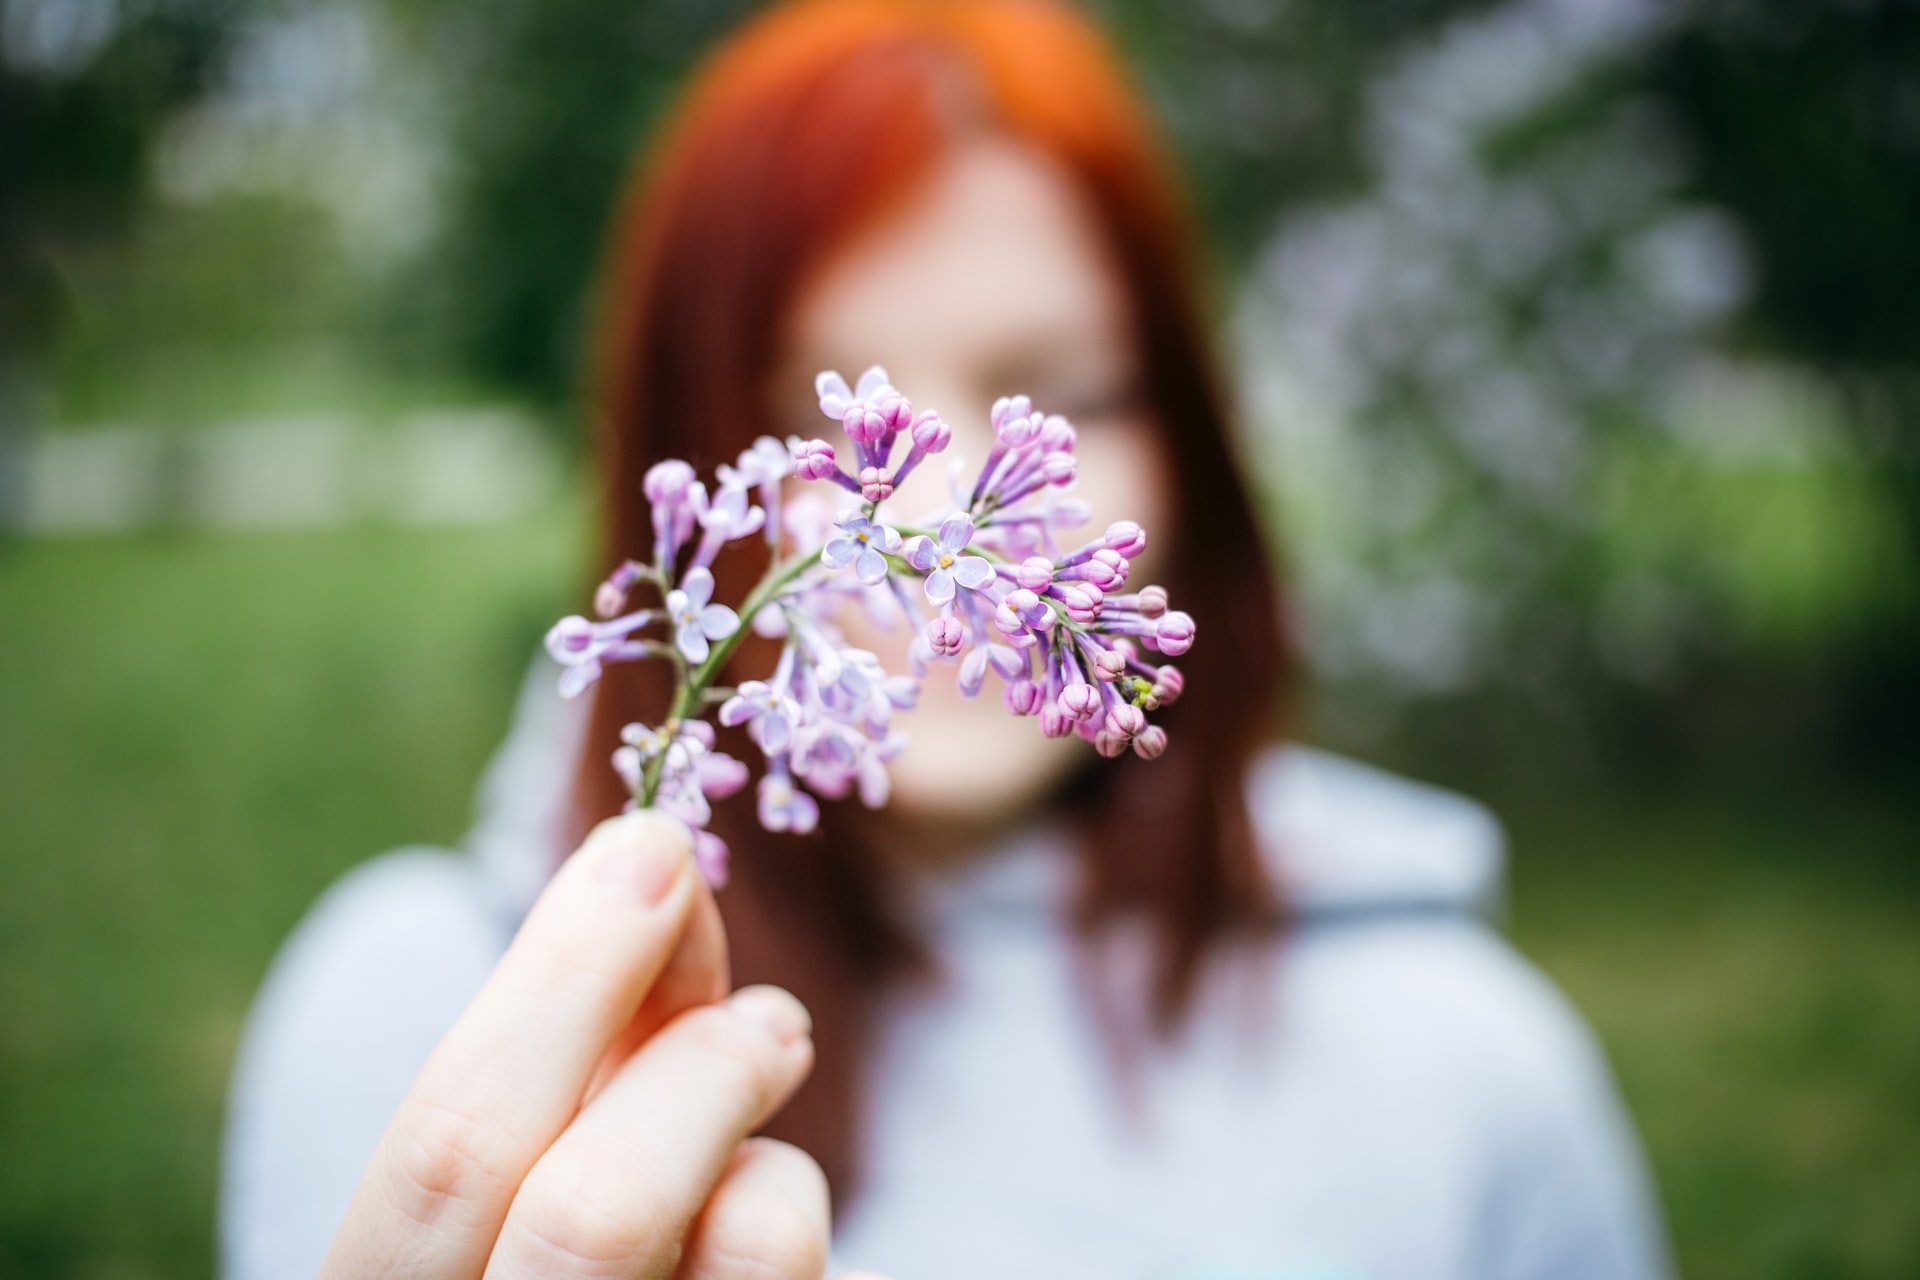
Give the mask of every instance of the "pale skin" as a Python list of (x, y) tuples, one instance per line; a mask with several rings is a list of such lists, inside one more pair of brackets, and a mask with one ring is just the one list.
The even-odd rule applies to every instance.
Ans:
[[(713, 899), (692, 865), (690, 834), (672, 817), (646, 811), (603, 822), (557, 872), (486, 984), (436, 1050), (391, 1122), (332, 1245), (322, 1276), (818, 1280), (826, 1266), (831, 1221), (824, 1175), (801, 1150), (752, 1135), (798, 1088), (814, 1061), (809, 1015), (789, 993), (765, 985), (730, 992), (726, 940)], [(1094, 508), (1083, 538), (1124, 516), (1156, 531), (1172, 513), (1158, 431), (1144, 408), (1125, 299), (1075, 188), (1040, 156), (986, 137), (957, 147), (911, 202), (822, 267), (796, 302), (774, 392), (807, 408), (814, 371), (882, 363), (917, 405), (938, 408), (955, 430), (948, 457), (983, 458), (991, 400), (1020, 391), (1078, 426), (1079, 495)], [(1088, 752), (1078, 740), (1053, 741), (1001, 710), (991, 690), (971, 705), (954, 693), (951, 667), (936, 667), (910, 720), (914, 742), (896, 763), (890, 816), (916, 837), (898, 842), (924, 859), (954, 858), (1035, 809)], [(900, 488), (892, 509), (915, 514), (937, 503), (948, 472), (937, 458)], [(854, 636), (899, 670), (906, 636), (865, 629)], [(826, 434), (818, 414), (777, 424), (785, 433)], [(1144, 584), (1156, 564), (1151, 546), (1135, 569)]]

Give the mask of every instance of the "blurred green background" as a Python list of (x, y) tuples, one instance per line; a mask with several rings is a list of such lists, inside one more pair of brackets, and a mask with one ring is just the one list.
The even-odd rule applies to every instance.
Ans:
[[(1512, 932), (1596, 1023), (1651, 1152), (1683, 1273), (1697, 1277), (1915, 1276), (1920, 1260), (1920, 344), (1920, 8), (1904, 2), (1108, 0), (1097, 5), (1162, 115), (1213, 242), (1217, 306), (1312, 668), (1299, 733), (1491, 802), (1513, 835)], [(587, 532), (577, 441), (580, 333), (602, 229), (627, 160), (699, 50), (753, 5), (682, 0), (0, 0), (0, 976), (0, 1275), (132, 1277), (208, 1274), (221, 1100), (238, 1026), (275, 946), (320, 888), (355, 861), (403, 841), (452, 841), (543, 625), (579, 594)]]

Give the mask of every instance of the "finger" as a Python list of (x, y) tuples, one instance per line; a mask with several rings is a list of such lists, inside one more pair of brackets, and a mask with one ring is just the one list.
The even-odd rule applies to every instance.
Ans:
[(771, 1139), (755, 1138), (742, 1143), (689, 1233), (675, 1280), (822, 1280), (828, 1261), (830, 1228), (829, 1195), (825, 1177), (816, 1161), (798, 1148)]
[(597, 1095), (621, 1064), (661, 1027), (686, 1009), (723, 1000), (731, 988), (728, 946), (719, 911), (710, 892), (702, 884), (698, 889), (690, 920), (678, 948), (653, 984), (636, 1014), (613, 1040), (599, 1062), (584, 1095), (588, 1101)]
[(601, 824), (554, 876), (488, 982), (434, 1052), (391, 1124), (352, 1202), (329, 1262), (329, 1274), (399, 1274), (467, 1277), (480, 1273), (522, 1179), (574, 1115), (596, 1063), (636, 1010), (677, 947), (699, 895), (687, 828), (665, 815), (640, 811)]
[(712, 1191), (741, 1141), (779, 1107), (803, 1079), (813, 1060), (810, 1019), (798, 1001), (778, 988), (752, 986), (717, 1004), (689, 1010), (673, 1020), (627, 1061), (532, 1169), (514, 1202), (485, 1275), (505, 1280), (671, 1273), (689, 1225)]

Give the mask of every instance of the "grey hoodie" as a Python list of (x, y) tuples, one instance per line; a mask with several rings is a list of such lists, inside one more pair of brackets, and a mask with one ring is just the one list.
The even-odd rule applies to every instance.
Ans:
[[(1638, 1280), (1667, 1274), (1659, 1225), (1635, 1142), (1592, 1037), (1558, 992), (1500, 939), (1485, 918), (1498, 898), (1503, 847), (1498, 826), (1478, 804), (1322, 752), (1282, 746), (1259, 761), (1247, 784), (1270, 867), (1299, 920), (1287, 936), (1218, 966), (1183, 1037), (1119, 1069), (1086, 999), (1084, 958), (1059, 924), (1072, 858), (1057, 834), (1037, 828), (957, 874), (916, 886), (914, 905), (942, 976), (893, 1000), (872, 1072), (864, 1191), (838, 1215), (836, 1259), (900, 1279), (1383, 1280)], [(357, 868), (323, 896), (284, 947), (255, 1003), (231, 1086), (220, 1211), (223, 1274), (236, 1280), (313, 1274), (385, 1123), (434, 1044), (483, 982), (545, 877), (580, 722), (541, 672), (523, 693), (514, 728), (482, 783), (478, 820), (462, 851), (401, 849)], [(1122, 934), (1107, 972), (1144, 972), (1146, 948)]]

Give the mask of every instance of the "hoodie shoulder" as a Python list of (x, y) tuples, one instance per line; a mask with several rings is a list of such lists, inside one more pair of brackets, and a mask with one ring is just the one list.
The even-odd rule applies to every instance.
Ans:
[(1307, 747), (1288, 745), (1274, 748), (1257, 761), (1249, 776), (1249, 805), (1267, 864), (1290, 907), (1303, 916), (1367, 913), (1379, 909), (1453, 909), (1480, 915), (1491, 915), (1500, 904), (1505, 842), (1499, 823), (1483, 805), (1457, 793), (1405, 779), (1361, 762)]

